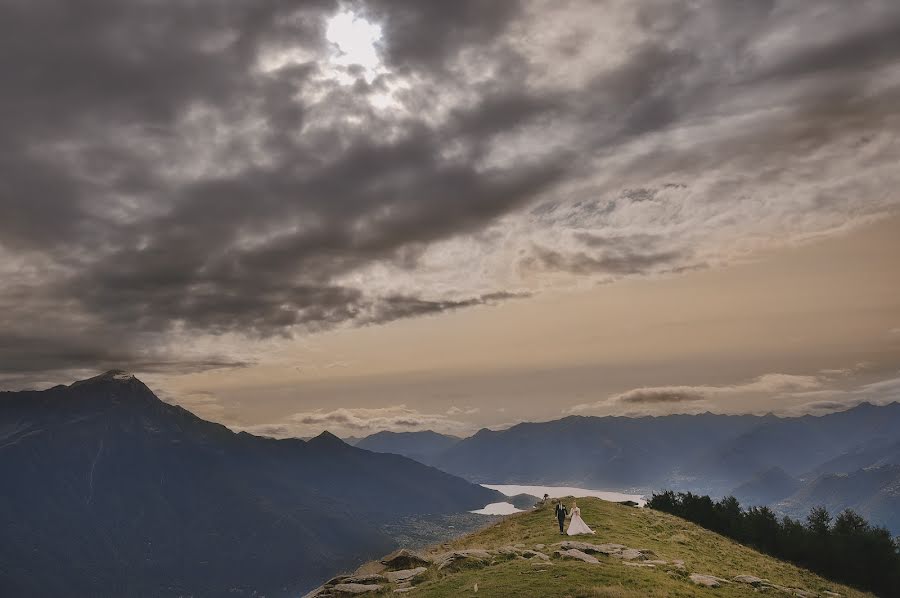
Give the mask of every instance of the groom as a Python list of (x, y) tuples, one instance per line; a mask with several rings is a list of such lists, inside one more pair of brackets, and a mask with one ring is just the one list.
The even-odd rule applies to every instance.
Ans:
[(559, 526), (560, 534), (564, 534), (564, 525), (566, 517), (568, 513), (566, 508), (561, 500), (556, 503), (555, 512)]

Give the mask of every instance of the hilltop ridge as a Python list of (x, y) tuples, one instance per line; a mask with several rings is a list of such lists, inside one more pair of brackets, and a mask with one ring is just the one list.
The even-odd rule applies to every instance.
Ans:
[(306, 596), (310, 598), (363, 594), (399, 593), (426, 598), (446, 598), (477, 593), (478, 597), (585, 597), (633, 598), (672, 596), (755, 596), (762, 592), (774, 596), (796, 596), (806, 598), (862, 597), (871, 595), (825, 579), (813, 573), (755, 551), (677, 517), (649, 509), (636, 508), (592, 498), (577, 499), (585, 521), (594, 528), (596, 535), (571, 537), (558, 534), (550, 503), (506, 518), (479, 531), (419, 553), (401, 551), (376, 562), (366, 564), (351, 575), (336, 577)]

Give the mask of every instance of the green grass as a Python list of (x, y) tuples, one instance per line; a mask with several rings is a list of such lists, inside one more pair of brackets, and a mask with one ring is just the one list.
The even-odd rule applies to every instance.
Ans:
[[(600, 597), (619, 598), (667, 596), (758, 596), (759, 592), (746, 584), (731, 583), (718, 588), (702, 588), (687, 580), (688, 573), (709, 574), (728, 579), (740, 574), (754, 575), (783, 586), (801, 588), (818, 593), (832, 591), (847, 597), (871, 596), (824, 579), (810, 572), (762, 554), (674, 516), (648, 509), (628, 507), (596, 499), (578, 499), (583, 518), (596, 532), (596, 536), (570, 538), (595, 543), (618, 543), (633, 548), (652, 549), (661, 560), (684, 560), (685, 571), (664, 565), (654, 569), (632, 567), (617, 559), (598, 555), (599, 565), (556, 559), (544, 566), (536, 566), (529, 560), (511, 559), (480, 569), (473, 569), (447, 574), (435, 571), (409, 595), (433, 598), (474, 595), (474, 585), (478, 584), (477, 597)], [(530, 549), (536, 544), (546, 544), (544, 552), (552, 556), (553, 544), (569, 537), (561, 537), (550, 505), (512, 516), (494, 525), (431, 550), (434, 554), (448, 549), (477, 548), (489, 549), (524, 543)], [(769, 595), (788, 595), (771, 589)]]

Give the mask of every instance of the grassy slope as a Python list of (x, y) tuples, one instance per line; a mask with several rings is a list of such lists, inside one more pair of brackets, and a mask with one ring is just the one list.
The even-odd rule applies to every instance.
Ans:
[[(601, 597), (690, 596), (758, 596), (759, 592), (744, 584), (733, 583), (717, 588), (698, 587), (686, 578), (689, 573), (710, 574), (728, 579), (740, 574), (754, 575), (784, 586), (801, 588), (819, 593), (827, 590), (851, 597), (869, 595), (826, 580), (812, 573), (755, 551), (679, 518), (648, 509), (631, 508), (596, 499), (578, 499), (583, 518), (596, 531), (596, 535), (571, 538), (596, 543), (619, 543), (629, 547), (651, 549), (663, 560), (683, 559), (686, 571), (679, 573), (669, 567), (653, 569), (631, 567), (616, 559), (599, 555), (600, 565), (556, 559), (548, 566), (535, 566), (528, 560), (510, 560), (484, 568), (443, 575), (435, 572), (410, 595), (425, 597), (444, 597), (473, 595), (473, 585), (478, 584), (478, 597), (541, 596)], [(522, 543), (531, 548), (536, 544), (545, 544), (547, 553), (552, 554), (552, 544), (568, 538), (560, 536), (550, 505), (512, 516), (498, 523), (433, 550), (440, 553), (448, 548), (494, 548)], [(772, 590), (771, 595), (786, 595)]]

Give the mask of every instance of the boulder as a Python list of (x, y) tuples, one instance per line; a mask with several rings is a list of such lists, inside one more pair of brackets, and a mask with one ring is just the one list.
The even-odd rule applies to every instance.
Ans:
[(422, 566), (428, 566), (432, 563), (428, 557), (411, 551), (407, 549), (400, 549), (383, 558), (381, 562), (388, 570), (402, 570), (411, 569)]
[(359, 584), (364, 584), (362, 585), (383, 583), (387, 580), (385, 576), (380, 574), (367, 574), (365, 575), (354, 575), (343, 579), (340, 583)]
[(613, 556), (628, 548), (626, 546), (618, 544), (594, 544), (576, 541), (564, 541), (557, 544), (561, 549), (566, 550), (573, 549), (588, 553), (609, 555)]
[(690, 581), (701, 586), (714, 588), (719, 587), (724, 583), (729, 583), (725, 580), (716, 576), (694, 573), (689, 576)]
[(734, 582), (742, 583), (750, 585), (754, 587), (758, 587), (771, 585), (769, 581), (765, 579), (750, 575), (738, 575), (733, 578)]
[(653, 551), (646, 549), (639, 549), (627, 548), (611, 555), (614, 557), (629, 561), (644, 561), (655, 558), (657, 556)]
[(341, 583), (332, 587), (331, 590), (335, 596), (354, 596), (363, 594), (380, 592), (384, 587), (380, 585), (345, 583)]
[(350, 577), (346, 575), (338, 575), (328, 580), (321, 586), (304, 595), (303, 598), (316, 598), (330, 596), (332, 595), (332, 588), (337, 584), (341, 583)]
[(497, 555), (509, 557), (514, 557), (518, 556), (523, 552), (522, 549), (512, 546), (504, 546), (492, 551)]
[(306, 594), (303, 598), (324, 598), (339, 595), (354, 595), (365, 592), (346, 590), (339, 594), (337, 588), (339, 586), (356, 586), (375, 585), (380, 588), (377, 584), (387, 582), (386, 578), (382, 575), (376, 574), (365, 574), (363, 575), (339, 575), (332, 578), (325, 582), (325, 584)]
[(453, 571), (465, 568), (485, 567), (491, 561), (491, 555), (486, 550), (480, 549), (470, 549), (468, 550), (456, 550), (441, 554), (435, 557), (434, 563), (438, 570), (442, 570)]
[(521, 553), (524, 558), (531, 559), (537, 559), (545, 561), (549, 560), (549, 557), (545, 554), (534, 550), (530, 550), (526, 549)]
[(599, 562), (596, 558), (577, 549), (569, 549), (567, 550), (559, 550), (554, 553), (557, 557), (578, 560), (592, 564), (599, 564)]
[(417, 567), (412, 569), (402, 570), (385, 573), (384, 578), (385, 576), (389, 582), (396, 583), (410, 581), (426, 573), (428, 569), (425, 567)]

